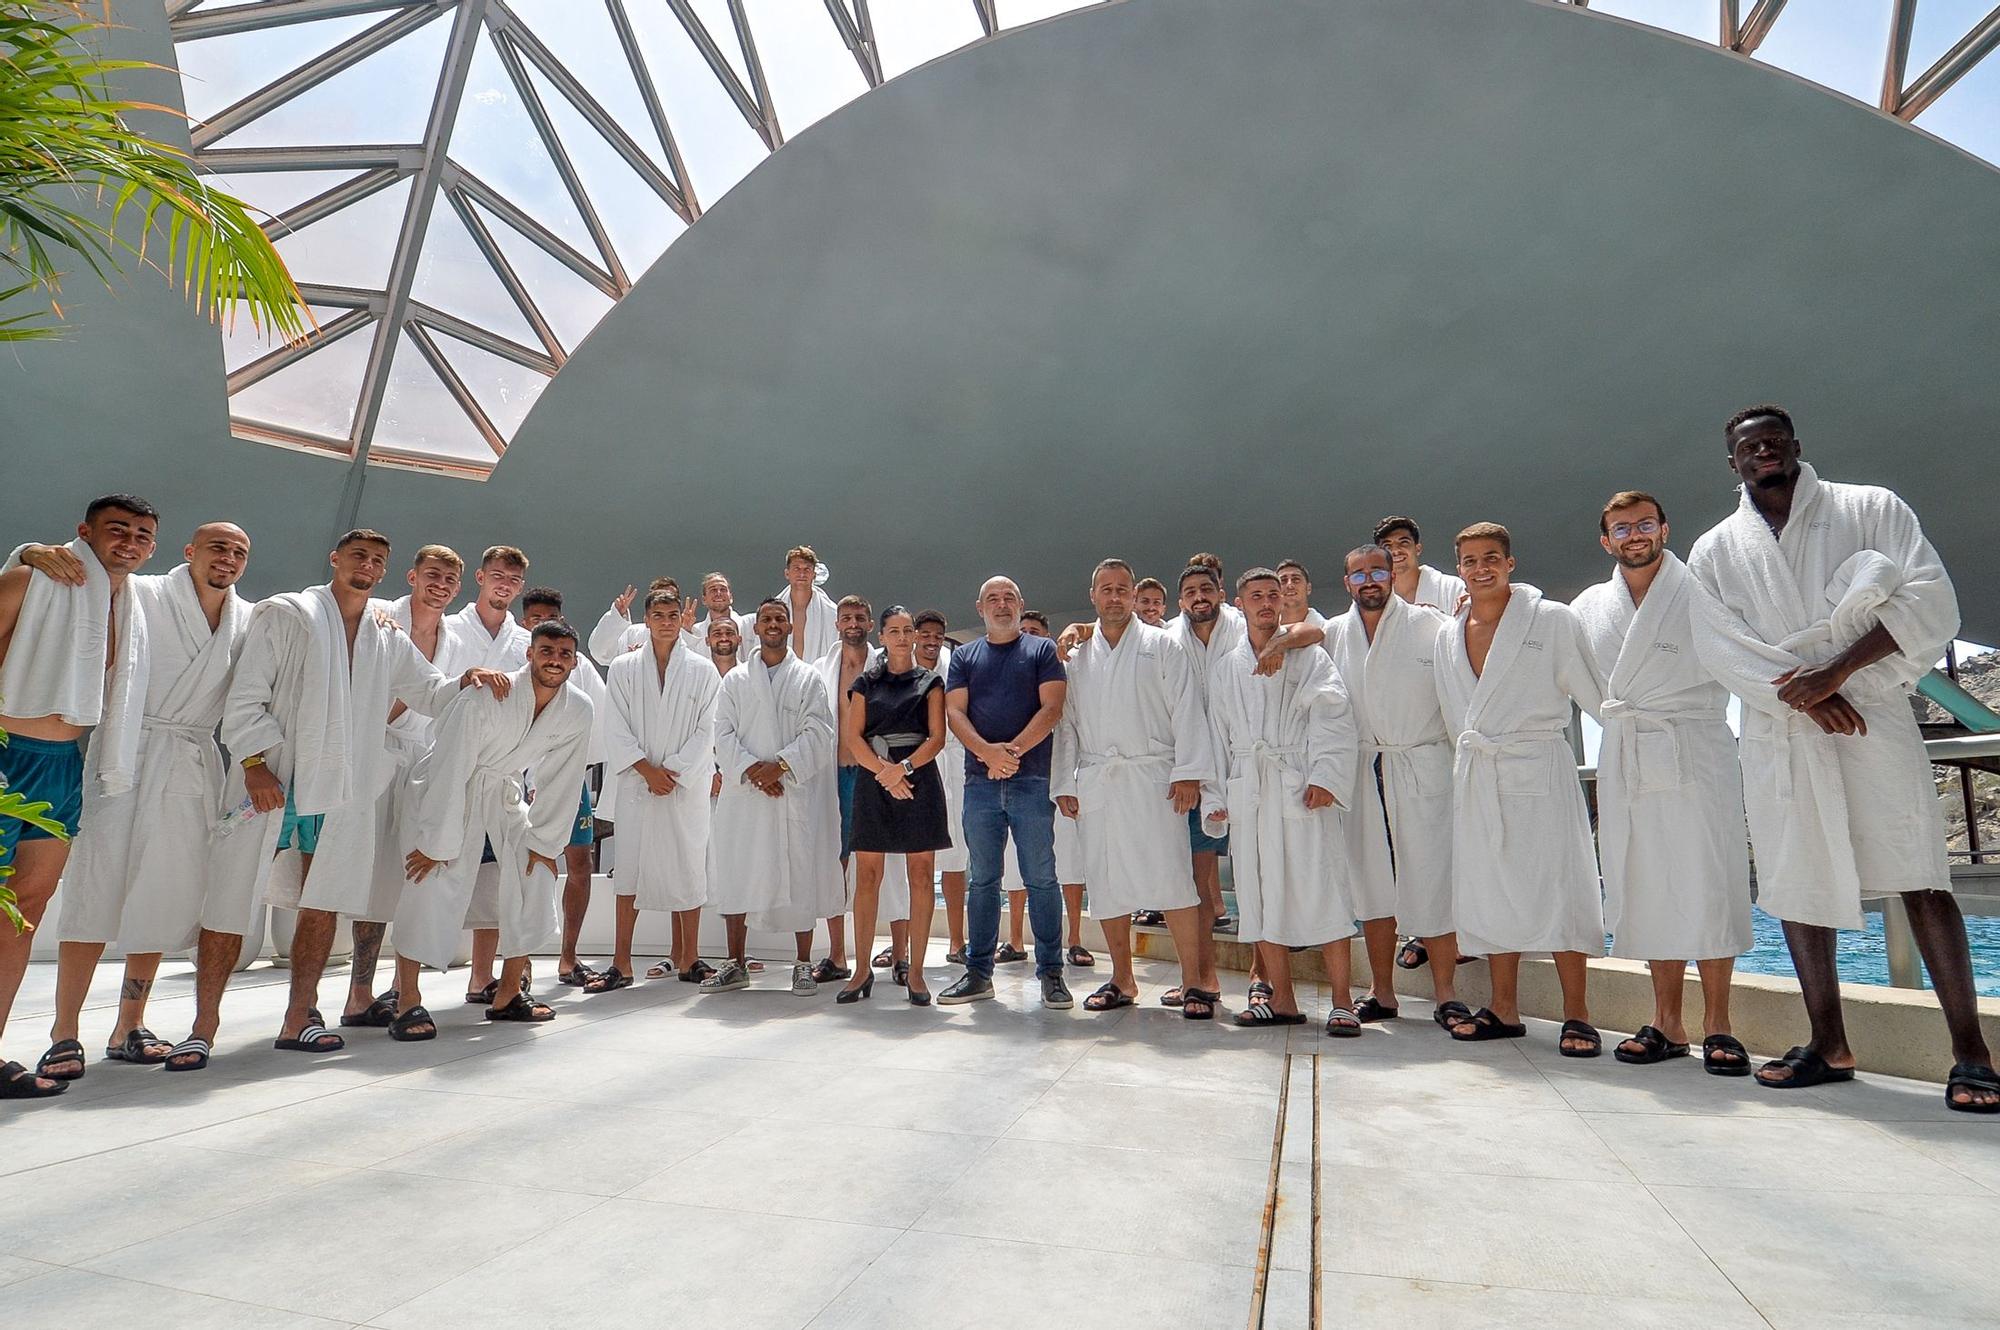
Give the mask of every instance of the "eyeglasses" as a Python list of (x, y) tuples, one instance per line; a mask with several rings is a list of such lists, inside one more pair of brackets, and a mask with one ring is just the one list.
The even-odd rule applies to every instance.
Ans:
[(1623, 541), (1635, 535), (1652, 536), (1658, 534), (1661, 529), (1661, 522), (1656, 519), (1644, 519), (1635, 523), (1622, 522), (1612, 524), (1609, 528), (1609, 534), (1613, 539)]
[(1389, 569), (1368, 569), (1346, 574), (1344, 580), (1348, 586), (1359, 587), (1371, 582), (1379, 584), (1391, 582), (1393, 575)]

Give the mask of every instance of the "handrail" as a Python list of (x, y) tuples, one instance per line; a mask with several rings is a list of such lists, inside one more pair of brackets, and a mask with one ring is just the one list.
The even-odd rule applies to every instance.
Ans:
[[(1925, 740), (1926, 753), (1933, 763), (1948, 764), (1986, 758), (2000, 757), (2000, 733), (1984, 733), (1965, 736)], [(1580, 763), (1577, 767), (1579, 778), (1586, 783), (1594, 782), (1597, 775), (1596, 764)]]
[(2000, 716), (1942, 671), (1934, 669), (1916, 682), (1916, 691), (1949, 714), (1956, 721), (1978, 736), (2000, 733)]

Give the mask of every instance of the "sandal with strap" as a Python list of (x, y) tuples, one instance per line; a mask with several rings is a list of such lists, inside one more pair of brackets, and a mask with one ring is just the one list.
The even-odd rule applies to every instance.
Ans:
[(896, 961), (891, 970), (891, 980), (893, 984), (907, 988), (910, 974), (910, 964), (906, 961)]
[(695, 963), (687, 969), (680, 972), (678, 976), (679, 981), (689, 983), (698, 984), (711, 977), (716, 973), (715, 969), (704, 961), (698, 959)]
[(1272, 985), (1266, 981), (1259, 979), (1250, 983), (1247, 990), (1247, 1002), (1252, 1005), (1266, 1005), (1275, 995), (1275, 991)]
[[(1711, 1034), (1704, 1038), (1702, 1046), (1702, 1064), (1704, 1071), (1712, 1075), (1734, 1077), (1748, 1076), (1751, 1071), (1748, 1054), (1743, 1044), (1730, 1034)], [(1725, 1059), (1717, 1054), (1733, 1054), (1733, 1059)]]
[(1452, 1039), (1464, 1042), (1478, 1042), (1526, 1037), (1527, 1031), (1525, 1024), (1504, 1022), (1489, 1008), (1482, 1007), (1479, 1011), (1459, 1021), (1459, 1024), (1470, 1024), (1473, 1028), (1471, 1033), (1461, 1034), (1455, 1027), (1450, 1031)]
[(1324, 1033), (1329, 1037), (1350, 1038), (1359, 1037), (1362, 1033), (1362, 1022), (1357, 1012), (1349, 1007), (1336, 1007), (1330, 1011), (1324, 1026)]
[(372, 1001), (362, 1012), (355, 1014), (343, 1014), (339, 1019), (339, 1024), (344, 1027), (386, 1028), (392, 1025), (396, 1018), (395, 1004), (378, 998)]
[[(36, 1076), (44, 1079), (66, 1082), (82, 1079), (86, 1073), (86, 1061), (83, 1047), (77, 1040), (67, 1039), (54, 1042), (39, 1060), (35, 1072)], [(75, 1070), (52, 1071), (50, 1067), (70, 1064), (75, 1063)]]
[[(1676, 1058), (1688, 1056), (1690, 1050), (1688, 1043), (1671, 1041), (1657, 1027), (1646, 1025), (1640, 1028), (1631, 1039), (1622, 1042), (1614, 1050), (1614, 1057), (1620, 1062), (1635, 1065), (1652, 1065)], [(1636, 1051), (1626, 1048), (1627, 1043), (1640, 1045)]]
[(532, 1023), (545, 1023), (553, 1020), (557, 1017), (554, 1009), (546, 1004), (534, 1001), (525, 994), (516, 994), (508, 1003), (500, 1007), (489, 1007), (485, 1013), (486, 1020)]
[(1301, 1013), (1280, 1013), (1267, 1002), (1246, 1007), (1235, 1015), (1234, 1023), (1239, 1026), (1304, 1025), (1308, 1019)]
[(165, 1061), (170, 1054), (172, 1046), (142, 1025), (129, 1030), (123, 1040), (106, 1046), (104, 1056), (107, 1060), (118, 1061), (141, 1065), (156, 1065)]
[(871, 960), (871, 967), (875, 969), (883, 969), (890, 968), (894, 963), (894, 953), (893, 945), (884, 948), (876, 953)]
[(50, 1099), (67, 1091), (69, 1085), (60, 1079), (39, 1076), (17, 1062), (9, 1061), (0, 1065), (0, 1100)]
[(1135, 926), (1150, 927), (1165, 927), (1164, 913), (1156, 910), (1141, 910), (1133, 913), (1130, 920)]
[(491, 1005), (498, 995), (498, 982), (497, 977), (479, 990), (468, 991), (464, 996), (464, 1005)]
[(1802, 1046), (1791, 1048), (1782, 1058), (1766, 1063), (1758, 1072), (1780, 1069), (1788, 1070), (1791, 1074), (1784, 1080), (1770, 1080), (1759, 1074), (1757, 1079), (1761, 1085), (1774, 1090), (1801, 1089), (1823, 1084), (1848, 1082), (1854, 1078), (1854, 1068), (1833, 1068), (1815, 1051)]
[(599, 994), (629, 987), (633, 982), (633, 978), (623, 972), (614, 964), (596, 975), (585, 985), (583, 991), (587, 994)]
[(396, 1016), (388, 1028), (391, 1039), (400, 1042), (418, 1042), (433, 1039), (437, 1034), (437, 1027), (434, 1019), (424, 1006), (417, 1005)]
[(562, 985), (583, 988), (592, 979), (596, 977), (598, 972), (579, 962), (558, 977)]
[(281, 1036), (274, 1041), (273, 1047), (278, 1050), (311, 1053), (331, 1053), (343, 1050), (345, 1046), (344, 1038), (328, 1030), (316, 1021), (309, 1021), (295, 1038), (286, 1038)]
[[(2000, 1078), (1990, 1066), (1971, 1063), (1957, 1063), (1952, 1067), (1948, 1077), (1945, 1093), (1947, 1108), (1956, 1111), (1977, 1114), (1989, 1114), (2000, 1113)], [(1961, 1103), (1952, 1096), (1959, 1090), (1972, 1094), (1983, 1092), (1995, 1095), (1995, 1099), (1985, 1102), (1970, 1099)]]
[[(1599, 1031), (1587, 1022), (1578, 1020), (1565, 1020), (1560, 1030), (1558, 1051), (1561, 1056), (1573, 1058), (1595, 1058), (1602, 1053), (1602, 1037)], [(1580, 1041), (1583, 1046), (1578, 1048), (1567, 1047), (1566, 1041)]]
[(647, 969), (644, 976), (649, 980), (664, 980), (676, 978), (678, 974), (678, 970), (671, 959), (663, 959)]
[(994, 963), (1017, 963), (1026, 961), (1030, 957), (1028, 952), (1015, 946), (1010, 942), (1001, 945), (994, 954)]
[(1433, 1021), (1448, 1032), (1456, 1025), (1473, 1021), (1473, 1013), (1465, 1003), (1453, 999), (1438, 1005), (1433, 1012)]
[(1095, 966), (1095, 958), (1089, 950), (1079, 945), (1073, 945), (1067, 949), (1066, 958), (1069, 965), (1080, 968), (1090, 968)]
[(1213, 1019), (1221, 998), (1220, 992), (1194, 988), (1185, 988), (1181, 1010), (1184, 1020), (1208, 1021)]
[(1177, 985), (1166, 990), (1160, 995), (1159, 1001), (1162, 1006), (1172, 1008), (1184, 1008), (1185, 994), (1182, 986)]
[(1399, 968), (1413, 970), (1423, 967), (1428, 961), (1428, 949), (1421, 940), (1413, 936), (1403, 940), (1395, 962)]
[[(191, 1036), (172, 1047), (162, 1066), (166, 1072), (200, 1071), (208, 1067), (213, 1048), (211, 1041)], [(192, 1058), (192, 1061), (181, 1061), (185, 1058)]]
[(1365, 1024), (1399, 1019), (1399, 1008), (1381, 1003), (1373, 994), (1364, 997), (1352, 1007), (1352, 1012), (1361, 1023)]
[(1092, 1012), (1104, 1012), (1134, 1005), (1134, 997), (1125, 993), (1113, 981), (1107, 981), (1085, 998), (1083, 1005), (1085, 1010)]

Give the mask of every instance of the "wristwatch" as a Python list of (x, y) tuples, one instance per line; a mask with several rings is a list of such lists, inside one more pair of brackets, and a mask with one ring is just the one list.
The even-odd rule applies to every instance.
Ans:
[(785, 776), (793, 776), (793, 770), (789, 765), (788, 761), (781, 757), (778, 760), (777, 764), (781, 772)]
[(901, 768), (906, 777), (910, 779), (915, 779), (916, 770), (908, 758), (901, 760)]
[(240, 764), (245, 771), (254, 767), (264, 767), (267, 763), (261, 754), (254, 754), (243, 759)]

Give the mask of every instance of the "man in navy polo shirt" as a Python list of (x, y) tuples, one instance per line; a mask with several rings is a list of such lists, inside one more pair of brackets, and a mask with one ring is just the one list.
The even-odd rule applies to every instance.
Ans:
[(1073, 1001), (1064, 980), (1061, 948), (1062, 900), (1055, 867), (1053, 808), (1050, 798), (1051, 735), (1061, 716), (1067, 684), (1053, 641), (1021, 633), (1022, 595), (1013, 580), (998, 575), (983, 583), (976, 606), (986, 628), (985, 637), (953, 651), (947, 671), (946, 720), (967, 751), (962, 823), (969, 856), (966, 973), (936, 998), (940, 1004), (961, 1004), (993, 997), (992, 964), (999, 931), (1002, 858), (1011, 832), (1026, 889), (1044, 1006), (1067, 1010)]

